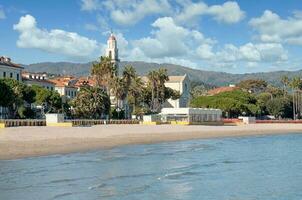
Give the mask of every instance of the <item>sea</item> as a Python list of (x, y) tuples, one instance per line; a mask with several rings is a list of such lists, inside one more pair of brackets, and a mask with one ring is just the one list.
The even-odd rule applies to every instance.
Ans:
[(260, 136), (196, 140), (143, 145), (134, 145), (82, 153), (78, 153), (12, 160), (0, 160), (0, 200), (101, 200), (105, 199), (114, 200), (202, 200), (302, 200), (302, 134), (285, 134), (276, 136)]

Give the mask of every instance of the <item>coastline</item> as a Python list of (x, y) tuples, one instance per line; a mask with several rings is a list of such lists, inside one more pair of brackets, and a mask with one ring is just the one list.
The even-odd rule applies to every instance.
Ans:
[(63, 154), (109, 148), (125, 145), (138, 144), (146, 144), (177, 141), (185, 140), (213, 138), (267, 135), (275, 135), (295, 133), (302, 133), (302, 124), (250, 124), (252, 125), (232, 126), (180, 126), (162, 125), (158, 126), (138, 125), (102, 125), (90, 127), (21, 127), (0, 129), (0, 160), (6, 160), (57, 154)]

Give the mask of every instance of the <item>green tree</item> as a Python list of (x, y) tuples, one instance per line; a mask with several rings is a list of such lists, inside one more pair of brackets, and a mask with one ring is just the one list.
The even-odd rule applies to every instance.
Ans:
[(269, 114), (274, 116), (277, 118), (279, 118), (290, 117), (292, 113), (290, 111), (292, 110), (290, 101), (286, 98), (274, 98), (276, 99), (272, 99), (267, 102), (266, 106), (269, 113)]
[(239, 87), (245, 91), (252, 93), (258, 93), (262, 92), (266, 89), (268, 85), (266, 81), (259, 79), (247, 79), (249, 80), (244, 80), (239, 83), (238, 86)]
[(103, 87), (107, 89), (107, 93), (109, 97), (110, 95), (112, 82), (114, 81), (114, 77), (116, 77), (117, 73), (117, 69), (113, 62), (112, 63), (110, 58), (106, 57), (100, 57), (99, 61), (93, 63), (91, 73), (93, 77), (94, 77), (96, 81), (97, 87)]
[(89, 87), (85, 88), (82, 88), (76, 97), (73, 101), (72, 104), (74, 107), (74, 112), (77, 117), (82, 118), (90, 118), (99, 119), (109, 114), (110, 106), (110, 100), (108, 94), (101, 88), (97, 87), (93, 87), (87, 88)]
[(284, 98), (286, 96), (287, 86), (289, 85), (290, 81), (288, 77), (288, 76), (285, 75), (281, 77), (281, 82), (283, 85), (283, 92)]
[(14, 93), (11, 87), (10, 87), (5, 83), (4, 79), (0, 79), (0, 106), (4, 107), (8, 107), (12, 105), (14, 101)]
[(50, 91), (42, 87), (37, 85), (33, 85), (32, 88), (35, 91), (36, 95), (35, 100), (35, 104), (38, 105), (44, 106), (46, 114), (47, 113), (52, 113), (61, 112), (62, 110), (62, 99), (57, 91)]

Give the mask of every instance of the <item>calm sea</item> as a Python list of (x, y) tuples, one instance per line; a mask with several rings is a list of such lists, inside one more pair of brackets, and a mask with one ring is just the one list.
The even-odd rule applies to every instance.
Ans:
[(292, 135), (251, 137), (200, 140), (146, 145), (136, 145), (92, 152), (34, 158), (9, 161), (0, 161), (0, 200), (100, 200), (107, 199), (138, 200), (178, 199), (193, 200), (197, 199), (212, 200), (302, 200), (302, 135), (294, 134)]

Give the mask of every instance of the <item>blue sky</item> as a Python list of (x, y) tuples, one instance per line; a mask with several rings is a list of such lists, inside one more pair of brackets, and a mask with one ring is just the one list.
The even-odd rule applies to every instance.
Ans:
[(270, 0), (252, 1), (242, 0), (234, 1), (212, 0), (197, 1), (193, 0), (57, 0), (48, 1), (33, 0), (0, 0), (0, 55), (10, 56), (15, 62), (27, 64), (49, 61), (60, 61), (83, 62), (95, 60), (104, 53), (110, 29), (112, 29), (117, 37), (121, 59), (131, 61), (141, 61), (163, 63), (172, 63), (200, 69), (236, 73), (284, 70), (295, 70), (302, 69), (302, 5), (300, 0)]

